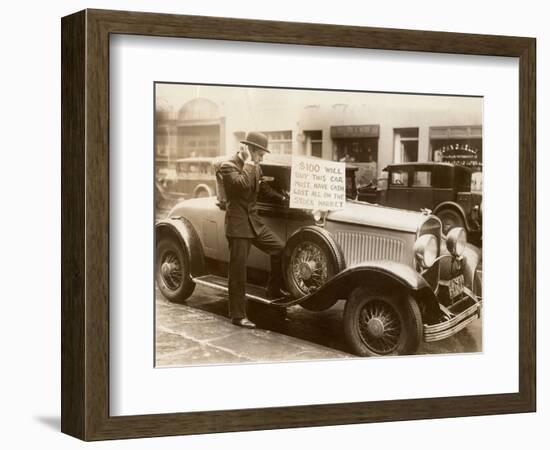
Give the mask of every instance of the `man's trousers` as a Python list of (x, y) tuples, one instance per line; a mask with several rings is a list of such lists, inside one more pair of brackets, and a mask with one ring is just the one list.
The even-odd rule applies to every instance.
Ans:
[(229, 314), (232, 319), (240, 319), (246, 317), (246, 304), (245, 291), (247, 279), (247, 262), (251, 244), (271, 256), (271, 270), (267, 290), (268, 294), (276, 292), (283, 287), (282, 268), (282, 254), (284, 245), (280, 238), (272, 232), (269, 228), (264, 226), (261, 233), (257, 236), (253, 238), (248, 238), (228, 237), (230, 254), (229, 269)]

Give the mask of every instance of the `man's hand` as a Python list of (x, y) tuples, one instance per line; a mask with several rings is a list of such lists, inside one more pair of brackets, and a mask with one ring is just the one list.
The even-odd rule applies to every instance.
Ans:
[(245, 164), (255, 164), (255, 163), (252, 158), (250, 151), (247, 145), (244, 145), (241, 152), (241, 156)]

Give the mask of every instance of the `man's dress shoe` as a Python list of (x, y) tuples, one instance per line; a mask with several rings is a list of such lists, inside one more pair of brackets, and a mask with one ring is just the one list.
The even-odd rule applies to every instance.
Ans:
[(246, 318), (242, 318), (240, 319), (232, 319), (232, 324), (237, 325), (237, 326), (249, 329), (253, 329), (256, 328), (256, 325), (252, 322)]

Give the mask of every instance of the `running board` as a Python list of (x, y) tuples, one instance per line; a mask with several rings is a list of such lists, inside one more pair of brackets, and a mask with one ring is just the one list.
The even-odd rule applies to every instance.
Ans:
[[(224, 277), (213, 275), (206, 275), (199, 277), (193, 278), (193, 280), (196, 284), (205, 286), (222, 291), (226, 293), (228, 292), (228, 279)], [(248, 299), (271, 305), (274, 305), (274, 299), (266, 299), (266, 291), (263, 287), (247, 283), (245, 291)]]

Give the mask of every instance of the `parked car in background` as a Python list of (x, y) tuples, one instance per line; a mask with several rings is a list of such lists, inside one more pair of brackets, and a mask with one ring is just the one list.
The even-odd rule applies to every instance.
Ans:
[(468, 237), (475, 242), (481, 239), (482, 211), (481, 172), (473, 172), (469, 168), (448, 163), (430, 162), (418, 163), (420, 162), (388, 165), (384, 170), (387, 174), (384, 189), (377, 185), (363, 186), (358, 189), (358, 200), (404, 209), (413, 210), (430, 209), (435, 215), (441, 219), (444, 234), (457, 227), (463, 227), (468, 233)]
[(213, 165), (215, 158), (211, 157), (190, 157), (177, 160), (176, 165), (176, 174), (174, 190), (189, 197), (197, 198), (200, 197), (209, 197), (215, 195), (215, 177)]
[[(351, 352), (361, 356), (401, 355), (415, 353), (422, 341), (429, 342), (444, 339), (457, 333), (481, 315), (481, 251), (465, 241), (465, 230), (459, 227), (451, 229), (444, 240), (440, 218), (426, 212), (414, 212), (365, 203), (348, 198), (344, 209), (328, 212), (291, 209), (287, 203), (259, 197), (257, 207), (264, 221), (286, 244), (282, 262), (286, 290), (291, 294), (290, 298), (268, 299), (264, 289), (270, 270), (269, 256), (252, 247), (248, 261), (248, 284), (246, 294), (250, 301), (263, 303), (282, 309), (298, 304), (309, 310), (320, 311), (328, 309), (341, 299), (346, 301), (342, 322), (343, 330)], [(176, 205), (165, 218), (156, 223), (156, 282), (164, 297), (173, 302), (185, 302), (192, 294), (197, 284), (227, 292), (229, 251), (224, 229), (225, 210), (223, 201), (214, 197), (185, 200)], [(291, 169), (289, 164), (264, 163), (262, 167), (265, 182), (281, 192), (289, 192)], [(351, 168), (347, 190), (355, 189), (353, 172)]]

